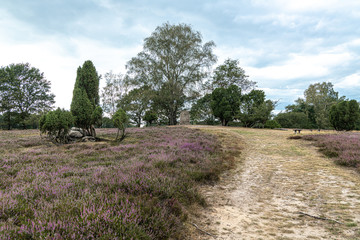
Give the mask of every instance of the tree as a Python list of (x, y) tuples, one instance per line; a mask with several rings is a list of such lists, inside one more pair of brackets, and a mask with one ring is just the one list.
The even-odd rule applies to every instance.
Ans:
[(231, 121), (238, 115), (241, 99), (241, 91), (239, 87), (235, 85), (231, 85), (230, 87), (226, 88), (217, 88), (212, 92), (211, 97), (212, 101), (211, 102), (211, 108), (215, 117), (219, 118), (222, 124), (222, 126), (227, 126), (229, 121)]
[(266, 100), (264, 91), (260, 90), (253, 90), (247, 94), (243, 95), (240, 107), (240, 112), (237, 118), (242, 122), (245, 127), (253, 127), (257, 124), (263, 126), (264, 126), (267, 120), (270, 120), (271, 116), (271, 112), (275, 109), (275, 103), (270, 100)]
[(319, 83), (312, 84), (306, 89), (304, 93), (305, 99), (305, 103), (309, 105), (314, 107), (315, 115), (315, 120), (318, 128), (329, 128), (331, 125), (329, 119), (329, 113), (331, 106), (344, 99), (338, 97), (338, 92), (335, 92), (333, 88), (333, 84), (329, 82), (325, 82)]
[(331, 107), (329, 114), (330, 121), (332, 125), (337, 131), (341, 131), (344, 130), (349, 131), (355, 129), (356, 124), (359, 119), (360, 115), (359, 109), (359, 105), (356, 100), (352, 100), (350, 101), (342, 101)]
[(127, 92), (129, 87), (125, 78), (120, 74), (115, 74), (111, 71), (105, 74), (106, 85), (103, 89), (101, 94), (102, 102), (102, 107), (104, 111), (110, 115), (111, 118), (113, 114), (114, 114), (117, 108), (117, 104), (121, 99)]
[(255, 87), (256, 82), (250, 81), (244, 71), (239, 65), (239, 60), (235, 60), (227, 59), (223, 64), (218, 66), (215, 70), (211, 81), (206, 83), (207, 87), (212, 90), (222, 87), (223, 88), (227, 88), (231, 85), (236, 85), (240, 88), (242, 92), (246, 92), (246, 91)]
[(54, 102), (54, 94), (50, 93), (50, 82), (45, 78), (43, 72), (42, 74), (38, 68), (31, 67), (29, 63), (11, 64), (9, 66), (0, 68), (0, 111), (6, 114), (5, 120), (10, 130), (14, 114), (17, 116), (19, 121), (23, 128), (26, 126), (25, 121), (30, 115), (50, 110)]
[(275, 118), (275, 119), (282, 127), (287, 128), (312, 128), (308, 117), (305, 112), (286, 112), (284, 113), (279, 113)]
[(73, 117), (71, 113), (71, 112), (58, 108), (57, 110), (51, 111), (41, 117), (39, 123), (41, 133), (46, 134), (47, 134), (49, 138), (53, 141), (57, 143), (67, 143), (68, 141), (68, 134), (71, 127), (73, 123)]
[(191, 121), (196, 122), (194, 123), (203, 122), (207, 124), (214, 124), (215, 120), (214, 115), (211, 108), (212, 94), (206, 94), (205, 96), (197, 100), (197, 102), (192, 105), (190, 112), (190, 117)]
[(137, 127), (140, 127), (142, 118), (144, 117), (145, 111), (149, 109), (150, 105), (151, 98), (153, 93), (151, 89), (146, 85), (132, 90), (128, 93), (129, 94), (124, 95), (122, 99), (118, 102), (118, 107), (122, 108), (125, 111), (130, 114), (130, 119), (136, 123)]
[(158, 118), (157, 113), (153, 110), (148, 110), (147, 112), (146, 110), (143, 120), (146, 121), (147, 125), (147, 126), (151, 126), (153, 122), (157, 120)]
[[(296, 101), (295, 99), (295, 104), (286, 106), (286, 111), (285, 113), (281, 113), (281, 120), (278, 120), (280, 124), (284, 127), (291, 128), (291, 127), (298, 128), (306, 128), (310, 129), (313, 128), (317, 128), (315, 112), (314, 105), (306, 103), (304, 99), (300, 98), (299, 97)], [(287, 121), (287, 119), (291, 122), (289, 123), (280, 123), (280, 121)], [(294, 113), (295, 114), (290, 114), (290, 113)], [(303, 114), (298, 114), (298, 113), (302, 113)]]
[(100, 124), (102, 115), (102, 110), (99, 104), (99, 85), (100, 77), (97, 73), (95, 67), (90, 60), (84, 62), (83, 66), (78, 68), (77, 72), (77, 76), (75, 84), (73, 93), (73, 97), (71, 105), (71, 112), (75, 119), (75, 126), (80, 127), (87, 131), (88, 134), (96, 138), (96, 134), (94, 124)]
[(166, 23), (161, 26), (157, 27), (150, 37), (145, 39), (143, 49), (138, 55), (130, 60), (127, 65), (128, 71), (132, 78), (133, 83), (141, 86), (148, 85), (157, 93), (162, 92), (163, 94), (154, 95), (160, 105), (161, 110), (166, 114), (170, 125), (175, 125), (177, 121), (177, 117), (181, 108), (186, 100), (192, 97), (194, 86), (202, 81), (208, 74), (207, 70), (212, 64), (216, 62), (216, 58), (211, 51), (215, 44), (212, 42), (208, 42), (202, 45), (202, 37), (200, 33), (193, 30), (190, 26), (185, 24), (173, 25)]
[[(125, 137), (126, 136), (125, 132), (126, 126), (128, 122), (128, 117), (123, 109), (119, 108), (115, 113), (112, 118), (113, 122), (115, 127), (118, 128), (117, 136), (116, 137), (116, 141), (122, 141)], [(119, 139), (119, 134), (121, 130), (122, 132), (121, 136)]]

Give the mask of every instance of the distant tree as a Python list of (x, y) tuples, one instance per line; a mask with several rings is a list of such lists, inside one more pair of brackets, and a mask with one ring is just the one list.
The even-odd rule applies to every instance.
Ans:
[(190, 112), (190, 117), (191, 121), (196, 123), (201, 122), (203, 122), (207, 124), (213, 124), (215, 121), (214, 115), (211, 108), (212, 94), (206, 94), (205, 96), (197, 100), (192, 106)]
[[(115, 113), (112, 118), (114, 125), (118, 130), (117, 135), (115, 140), (118, 141), (122, 141), (125, 137), (126, 136), (125, 132), (128, 121), (128, 117), (123, 109), (119, 108)], [(122, 132), (121, 135), (120, 139), (119, 136), (120, 131)]]
[(305, 112), (287, 112), (283, 113), (279, 113), (275, 118), (276, 121), (284, 128), (306, 128), (304, 129), (312, 128), (308, 117)]
[(73, 118), (71, 112), (58, 108), (57, 110), (51, 111), (41, 117), (39, 123), (41, 133), (46, 134), (47, 134), (50, 139), (54, 142), (59, 143), (65, 143), (69, 142), (67, 137), (70, 129), (73, 124)]
[(336, 130), (340, 131), (345, 130), (347, 131), (354, 130), (358, 121), (360, 117), (359, 105), (357, 101), (356, 100), (353, 100), (349, 101), (342, 101), (331, 107), (329, 115), (330, 121), (332, 125)]
[(96, 137), (94, 125), (100, 123), (102, 115), (102, 110), (99, 105), (100, 101), (99, 94), (99, 83), (100, 77), (97, 73), (95, 68), (92, 62), (89, 60), (84, 62), (83, 66), (78, 68), (77, 72), (77, 76), (75, 84), (73, 93), (73, 97), (71, 105), (71, 112), (74, 117), (75, 121), (75, 126), (80, 127), (87, 131), (88, 134)]
[(122, 97), (122, 99), (118, 102), (118, 106), (128, 113), (129, 116), (132, 121), (135, 122), (136, 126), (139, 127), (141, 126), (141, 121), (144, 116), (145, 112), (150, 108), (151, 99), (153, 94), (152, 90), (146, 85), (139, 88), (136, 88), (132, 90)]
[(317, 125), (319, 129), (322, 128), (327, 128), (331, 127), (329, 119), (329, 113), (331, 106), (344, 99), (338, 97), (338, 92), (335, 92), (333, 88), (333, 84), (329, 82), (325, 82), (319, 83), (312, 84), (306, 89), (304, 93), (305, 99), (305, 103), (309, 105), (314, 107), (315, 115), (315, 120)]
[(234, 85), (229, 86), (231, 87), (225, 88), (218, 88), (213, 91), (211, 95), (211, 108), (215, 117), (219, 118), (222, 124), (222, 126), (227, 126), (229, 121), (232, 121), (238, 114), (240, 105), (241, 97), (241, 90), (238, 86)]
[(281, 125), (275, 120), (270, 120), (266, 121), (266, 122), (264, 127), (267, 128), (273, 129), (276, 128), (281, 128)]
[(275, 103), (270, 100), (266, 100), (264, 91), (260, 90), (253, 90), (247, 94), (243, 95), (240, 107), (240, 112), (237, 118), (242, 122), (245, 127), (253, 127), (258, 125), (263, 127), (268, 119), (269, 121), (271, 117), (271, 113), (275, 107)]
[[(285, 125), (281, 124), (283, 128), (284, 127), (291, 128), (291, 127), (296, 128), (307, 128), (309, 129), (314, 128), (318, 128), (317, 126), (314, 106), (315, 105), (306, 103), (304, 99), (300, 98), (299, 97), (296, 101), (295, 99), (295, 104), (286, 106), (286, 112), (281, 114), (290, 113), (285, 115), (281, 115), (283, 120), (281, 120), (282, 121), (287, 121), (284, 119), (289, 118), (291, 125), (287, 124)], [(304, 113), (302, 114), (289, 114), (291, 113)], [(279, 123), (280, 123), (280, 119), (279, 121), (278, 119)]]
[(169, 125), (175, 125), (177, 122), (177, 117), (185, 101), (195, 93), (194, 87), (204, 79), (208, 74), (207, 70), (212, 64), (216, 62), (216, 58), (211, 51), (215, 44), (212, 42), (208, 42), (202, 45), (202, 38), (200, 33), (192, 29), (191, 26), (185, 24), (173, 25), (166, 23), (154, 30), (151, 36), (145, 39), (143, 49), (138, 55), (130, 60), (127, 65), (129, 73), (132, 77), (132, 83), (140, 86), (147, 85), (158, 94), (154, 94), (154, 102), (158, 103), (159, 110), (163, 112), (167, 116)]
[(227, 59), (223, 64), (218, 66), (215, 70), (212, 79), (206, 83), (207, 88), (213, 90), (220, 87), (227, 88), (232, 85), (236, 85), (240, 88), (243, 93), (255, 87), (256, 82), (250, 81), (245, 73), (245, 70), (239, 66), (239, 60), (235, 60)]
[(101, 96), (102, 102), (102, 107), (104, 111), (110, 115), (111, 118), (113, 114), (114, 114), (117, 108), (117, 104), (121, 99), (128, 91), (129, 86), (125, 78), (120, 74), (115, 74), (111, 71), (105, 74), (106, 85), (102, 90)]
[(4, 119), (9, 129), (11, 128), (12, 122), (14, 120), (13, 116), (16, 115), (18, 121), (24, 129), (26, 125), (25, 121), (30, 115), (50, 110), (54, 102), (54, 95), (50, 93), (50, 82), (45, 78), (43, 72), (42, 74), (38, 68), (31, 67), (29, 63), (22, 64), (11, 64), (8, 66), (0, 68), (0, 112), (2, 112), (6, 115)]
[(102, 119), (102, 123), (101, 127), (104, 128), (113, 128), (115, 127), (112, 119), (108, 117), (103, 117)]
[(153, 122), (155, 122), (158, 118), (158, 117), (157, 113), (153, 110), (148, 110), (147, 112), (146, 110), (143, 120), (146, 121), (147, 125), (147, 126), (151, 126)]

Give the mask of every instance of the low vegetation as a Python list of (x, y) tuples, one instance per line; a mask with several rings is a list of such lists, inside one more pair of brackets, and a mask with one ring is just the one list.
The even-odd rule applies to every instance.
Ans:
[[(0, 131), (0, 239), (169, 239), (183, 239), (183, 223), (187, 218), (186, 207), (193, 203), (204, 204), (204, 200), (197, 191), (197, 184), (216, 180), (218, 175), (225, 165), (219, 156), (220, 152), (219, 144), (214, 136), (196, 130), (177, 127), (171, 128), (129, 128), (126, 137), (121, 143), (112, 141), (91, 143), (79, 143), (56, 146), (40, 138), (37, 130), (11, 131)], [(99, 129), (98, 136), (104, 139), (114, 139), (118, 129)]]
[(360, 170), (360, 133), (344, 133), (342, 134), (334, 134), (312, 135), (308, 135), (302, 138), (306, 140), (316, 141), (316, 145), (320, 148), (320, 151), (329, 157), (334, 159), (336, 163), (346, 166), (355, 167)]

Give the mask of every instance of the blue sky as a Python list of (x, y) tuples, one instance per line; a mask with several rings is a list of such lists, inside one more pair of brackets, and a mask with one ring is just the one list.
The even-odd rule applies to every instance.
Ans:
[(0, 11), (0, 65), (5, 66), (12, 63), (28, 62), (33, 66), (40, 69), (52, 84), (52, 91), (56, 96), (56, 105), (69, 110), (77, 67), (89, 59), (93, 61), (99, 73), (103, 75), (109, 71), (125, 73), (125, 63), (141, 51), (144, 38), (148, 37), (158, 26), (165, 22), (190, 24), (196, 30), (201, 32), (204, 42), (212, 40), (216, 43), (215, 53), (218, 57), (218, 65), (227, 58), (240, 59), (240, 65), (253, 81), (257, 82), (258, 88), (265, 91), (267, 98), (280, 101), (275, 112), (285, 109), (284, 107), (303, 95), (304, 90), (312, 83), (327, 81), (333, 82), (336, 91), (350, 99), (360, 100), (360, 0), (215, 0), (201, 1), (191, 0), (175, 1), (155, 0), (151, 1), (139, 0), (131, 1), (109, 0), (1, 0)]

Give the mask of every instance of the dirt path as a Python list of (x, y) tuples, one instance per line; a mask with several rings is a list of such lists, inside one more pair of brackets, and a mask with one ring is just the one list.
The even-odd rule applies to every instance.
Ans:
[[(206, 131), (218, 134), (231, 143), (244, 148), (241, 155), (236, 157), (236, 167), (222, 176), (220, 182), (214, 186), (206, 186), (201, 190), (209, 204), (207, 208), (200, 210), (199, 214), (192, 216), (190, 220), (203, 230), (218, 237), (214, 237), (202, 233), (194, 227), (192, 239), (319, 239), (360, 239), (360, 174), (351, 169), (344, 168), (336, 165), (330, 160), (323, 157), (310, 142), (306, 142), (302, 140), (287, 140), (288, 136), (293, 134), (289, 131), (264, 130), (237, 128), (201, 127)], [(328, 220), (317, 219), (299, 212), (328, 219)], [(336, 223), (330, 220), (335, 220), (343, 224)]]

